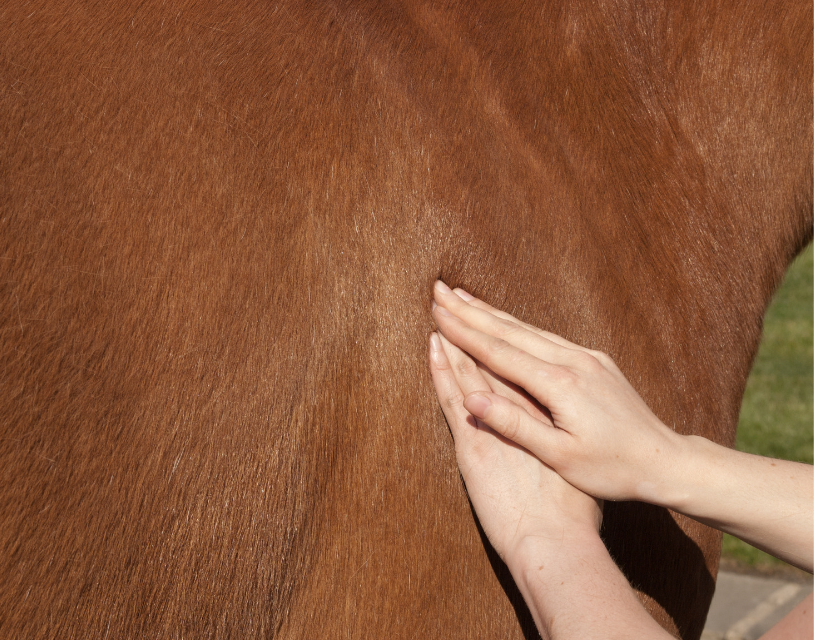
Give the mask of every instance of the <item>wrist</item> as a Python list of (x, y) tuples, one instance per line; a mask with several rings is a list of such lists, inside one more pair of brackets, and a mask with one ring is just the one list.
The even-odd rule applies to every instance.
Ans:
[(648, 477), (637, 485), (637, 500), (686, 514), (700, 491), (704, 490), (710, 471), (709, 457), (715, 454), (713, 450), (726, 449), (700, 436), (678, 434), (670, 430), (668, 452)]
[(590, 526), (563, 529), (561, 536), (551, 537), (540, 535), (530, 535), (520, 539), (505, 559), (506, 563), (519, 586), (521, 582), (527, 584), (531, 578), (538, 579), (541, 571), (550, 576), (563, 572), (568, 573), (571, 569), (575, 558), (607, 554), (607, 551), (596, 529)]
[(614, 563), (596, 531), (588, 528), (577, 531), (569, 531), (561, 539), (527, 538), (520, 544), (509, 568), (543, 638), (564, 637), (603, 637), (615, 640), (637, 638), (670, 638), (648, 614), (623, 575)]
[(650, 452), (642, 467), (643, 471), (636, 480), (633, 490), (632, 500), (669, 508), (673, 508), (675, 504), (682, 501), (684, 490), (684, 476), (687, 460), (692, 458), (693, 443), (685, 436), (676, 433), (664, 426), (663, 436), (659, 445), (654, 451)]

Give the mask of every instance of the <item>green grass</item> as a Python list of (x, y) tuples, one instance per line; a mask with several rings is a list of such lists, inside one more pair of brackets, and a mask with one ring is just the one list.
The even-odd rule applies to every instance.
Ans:
[[(811, 464), (814, 451), (814, 388), (812, 338), (814, 331), (814, 263), (811, 245), (790, 267), (783, 283), (766, 314), (763, 339), (746, 389), (741, 411), (736, 446), (737, 450), (773, 457), (804, 462)], [(723, 556), (741, 564), (758, 569), (782, 567), (783, 563), (735, 538), (724, 535)]]

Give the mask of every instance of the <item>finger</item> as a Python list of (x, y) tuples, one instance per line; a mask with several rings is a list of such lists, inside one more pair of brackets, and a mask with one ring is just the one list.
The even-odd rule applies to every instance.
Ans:
[(526, 449), (556, 470), (563, 438), (569, 437), (568, 434), (552, 426), (548, 426), (533, 418), (523, 409), (514, 403), (499, 395), (492, 393), (477, 392), (466, 396), (464, 406), (467, 411), (499, 434)]
[(444, 338), (472, 356), (498, 375), (523, 388), (543, 404), (550, 407), (552, 399), (556, 396), (558, 384), (568, 373), (567, 369), (538, 358), (500, 338), (494, 337), (472, 328), (441, 306), (437, 306), (432, 312)]
[[(452, 430), (458, 456), (458, 461), (462, 475), (465, 480), (470, 477), (470, 471), (475, 463), (469, 456), (474, 447), (491, 447), (500, 446), (501, 442), (508, 446), (515, 447), (519, 446), (497, 433), (482, 421), (472, 415), (464, 407), (463, 411), (450, 412), (445, 414)], [(474, 392), (489, 392), (490, 388), (484, 377), (481, 370), (468, 355), (447, 341), (442, 336), (436, 335), (440, 339), (441, 349), (458, 390), (463, 394)], [(456, 393), (451, 404), (457, 404), (459, 397)], [(430, 346), (433, 349), (434, 340)]]
[(471, 429), (472, 425), (466, 420), (471, 416), (463, 405), (464, 395), (456, 381), (451, 365), (445, 353), (437, 334), (433, 333), (430, 337), (429, 345), (431, 374), (439, 402), (453, 436), (454, 440), (458, 441), (463, 435), (467, 429)]
[(524, 322), (505, 312), (495, 308), (481, 300), (473, 296), (464, 290), (459, 288), (454, 288), (454, 293), (470, 305), (487, 312), (499, 318), (519, 325), (525, 329), (543, 337), (564, 347), (579, 350), (588, 350), (581, 346), (571, 342), (559, 335), (544, 330)]
[(453, 374), (458, 385), (464, 396), (479, 391), (491, 392), (492, 389), (484, 377), (482, 371), (471, 357), (460, 349), (448, 341), (443, 335), (439, 335), (440, 341), (445, 354), (451, 366)]
[(564, 347), (590, 355), (596, 359), (607, 369), (618, 376), (623, 375), (611, 357), (601, 351), (585, 347), (572, 342), (559, 335), (546, 331), (521, 321), (507, 313), (497, 309), (459, 288), (455, 288), (454, 293), (470, 305), (488, 312), (502, 319), (519, 325), (525, 329)]
[(446, 309), (472, 327), (488, 335), (500, 338), (532, 355), (551, 363), (569, 365), (574, 363), (574, 354), (581, 354), (581, 350), (576, 350), (557, 343), (544, 336), (526, 329), (514, 321), (500, 318), (487, 311), (468, 304), (438, 280), (435, 289), (435, 300), (438, 306)]
[[(482, 368), (467, 354), (451, 343), (439, 334), (441, 344), (461, 393), (465, 396), (471, 393), (480, 391), (487, 392), (492, 391), (484, 376)], [(497, 437), (493, 430), (473, 416), (468, 416), (467, 423), (474, 426), (476, 430)], [(473, 435), (476, 433), (471, 431), (467, 434)]]
[[(477, 365), (490, 388), (491, 392), (499, 395), (507, 399), (521, 407), (533, 418), (540, 421), (547, 426), (552, 427), (554, 426), (553, 420), (550, 411), (529, 394), (522, 388), (489, 370), (486, 366), (478, 362)], [(469, 394), (464, 391), (465, 396)]]

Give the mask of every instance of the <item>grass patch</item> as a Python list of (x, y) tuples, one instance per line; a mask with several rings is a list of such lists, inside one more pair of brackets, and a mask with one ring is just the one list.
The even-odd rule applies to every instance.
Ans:
[(746, 543), (735, 537), (728, 534), (724, 534), (722, 549), (722, 562), (726, 560), (737, 569), (749, 568), (761, 572), (770, 572), (776, 569), (780, 569), (788, 565), (784, 562)]
[(763, 339), (746, 389), (741, 411), (736, 446), (737, 450), (811, 464), (814, 444), (812, 390), (814, 379), (812, 375), (812, 331), (812, 310), (814, 306), (812, 295), (814, 265), (811, 246), (791, 266), (783, 283), (766, 314)]
[[(814, 332), (814, 255), (810, 245), (791, 266), (765, 317), (763, 339), (747, 385), (741, 411), (736, 446), (740, 451), (812, 464), (814, 450), (814, 352), (811, 345)], [(725, 533), (722, 554), (724, 558), (755, 569), (783, 567), (785, 563)]]

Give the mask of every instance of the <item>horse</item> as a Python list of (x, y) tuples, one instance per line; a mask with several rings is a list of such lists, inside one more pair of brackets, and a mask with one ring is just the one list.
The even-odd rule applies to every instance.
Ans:
[[(789, 263), (812, 238), (812, 34), (810, 2), (484, 2), (240, 0), (222, 5), (188, 0), (53, 3), (34, 0), (0, 6), (0, 140), (0, 354), (0, 637), (9, 638), (416, 638), (534, 638), (538, 634), (511, 576), (482, 533), (456, 468), (452, 442), (432, 388), (426, 358), (432, 284), (438, 278), (538, 326), (610, 355), (658, 416), (678, 432), (733, 446), (743, 388), (760, 339), (762, 316)], [(637, 503), (607, 503), (602, 535), (611, 553), (656, 621), (680, 638), (699, 639), (714, 588), (721, 534), (674, 512)]]

